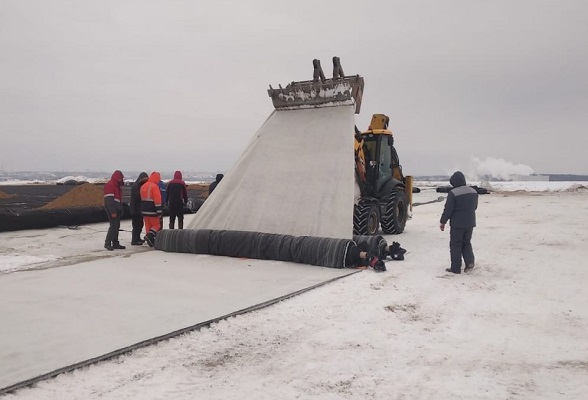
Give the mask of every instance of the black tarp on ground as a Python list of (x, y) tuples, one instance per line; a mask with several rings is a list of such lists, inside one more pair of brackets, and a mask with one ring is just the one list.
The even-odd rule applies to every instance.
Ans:
[[(11, 231), (48, 228), (65, 225), (79, 225), (109, 221), (103, 207), (80, 207), (64, 209), (45, 210), (39, 208), (64, 195), (78, 185), (8, 185), (0, 187), (0, 191), (10, 196), (0, 199), (0, 231)], [(185, 214), (195, 213), (205, 201), (197, 197), (199, 190), (188, 190), (189, 202), (184, 209)], [(122, 191), (124, 212), (123, 219), (130, 218), (128, 207), (130, 200), (130, 186), (123, 186)], [(168, 210), (164, 207), (164, 215), (169, 215)]]
[(197, 230), (185, 229), (183, 230), (162, 230), (157, 234), (155, 248), (162, 251), (173, 252), (203, 254), (294, 262), (334, 268), (344, 268), (346, 254), (349, 246), (353, 244), (352, 240), (318, 237), (298, 236), (242, 231), (216, 230)]
[[(74, 226), (109, 221), (104, 207), (77, 207), (79, 208), (47, 210), (26, 210), (19, 212), (7, 210), (0, 213), (0, 232), (7, 231), (13, 231), (31, 229), (39, 229), (50, 228), (58, 226)], [(124, 211), (123, 218), (129, 218), (130, 214), (128, 206), (124, 203), (123, 207)]]
[(12, 185), (0, 186), (0, 191), (8, 195), (6, 198), (0, 198), (0, 211), (5, 211), (12, 210), (19, 212), (26, 210), (35, 209), (41, 207), (62, 196), (74, 188), (76, 186), (54, 185), (34, 185)]

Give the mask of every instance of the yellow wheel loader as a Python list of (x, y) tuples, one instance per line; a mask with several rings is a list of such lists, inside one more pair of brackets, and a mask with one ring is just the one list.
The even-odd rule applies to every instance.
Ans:
[[(383, 114), (373, 114), (368, 130), (361, 132), (355, 126), (355, 138), (354, 142), (355, 158), (356, 195), (353, 216), (353, 235), (376, 235), (380, 226), (383, 233), (390, 234), (399, 234), (403, 232), (412, 206), (412, 176), (404, 176), (394, 144), (393, 132), (388, 128), (390, 118)], [(355, 113), (359, 115), (364, 86), (364, 79), (358, 75), (352, 76), (345, 76), (338, 57), (333, 57), (333, 79), (325, 78), (319, 59), (313, 60), (313, 80), (292, 82), (283, 88), (274, 89), (271, 85), (268, 91), (275, 108), (280, 110), (355, 104)]]
[(369, 128), (361, 133), (356, 127), (354, 145), (355, 151), (356, 193), (357, 191), (353, 217), (354, 235), (374, 235), (378, 230), (378, 224), (385, 234), (399, 234), (403, 232), (408, 218), (408, 211), (412, 204), (412, 177), (403, 175), (402, 168), (394, 144), (394, 138), (392, 132), (388, 129), (389, 117), (383, 114), (373, 114)]

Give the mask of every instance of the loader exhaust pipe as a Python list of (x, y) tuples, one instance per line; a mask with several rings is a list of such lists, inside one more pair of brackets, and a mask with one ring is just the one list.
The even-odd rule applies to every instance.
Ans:
[(325, 78), (319, 59), (313, 59), (313, 80), (292, 82), (284, 88), (279, 84), (279, 89), (274, 89), (271, 85), (267, 92), (272, 99), (274, 107), (278, 110), (287, 110), (305, 108), (313, 108), (346, 105), (355, 105), (355, 113), (359, 115), (364, 86), (364, 78), (358, 75), (346, 77), (341, 66), (339, 57), (333, 57), (333, 78), (329, 79)]

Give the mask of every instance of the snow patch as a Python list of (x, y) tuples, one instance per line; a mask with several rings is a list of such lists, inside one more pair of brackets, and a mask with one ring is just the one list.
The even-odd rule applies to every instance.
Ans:
[(43, 257), (18, 253), (15, 253), (10, 255), (0, 254), (0, 272), (12, 272), (25, 269), (30, 269), (36, 265), (44, 262), (57, 260), (59, 257), (48, 255)]

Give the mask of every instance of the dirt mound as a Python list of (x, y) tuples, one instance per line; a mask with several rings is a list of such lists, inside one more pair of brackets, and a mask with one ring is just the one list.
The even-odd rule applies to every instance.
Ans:
[(201, 199), (206, 199), (208, 196), (208, 191), (209, 185), (207, 184), (189, 184), (191, 185), (187, 185), (187, 189), (193, 191), (197, 192), (197, 197)]
[(7, 199), (17, 196), (14, 194), (11, 195), (6, 193), (2, 191), (0, 191), (0, 199)]
[(104, 202), (104, 196), (103, 185), (96, 185), (87, 183), (75, 187), (60, 197), (41, 207), (41, 209), (63, 209), (79, 207), (103, 206)]

